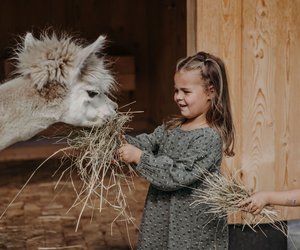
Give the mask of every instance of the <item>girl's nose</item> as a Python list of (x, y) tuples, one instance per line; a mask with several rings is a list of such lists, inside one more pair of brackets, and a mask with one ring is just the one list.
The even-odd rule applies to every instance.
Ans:
[(183, 99), (182, 95), (177, 94), (176, 99), (178, 101), (184, 100)]

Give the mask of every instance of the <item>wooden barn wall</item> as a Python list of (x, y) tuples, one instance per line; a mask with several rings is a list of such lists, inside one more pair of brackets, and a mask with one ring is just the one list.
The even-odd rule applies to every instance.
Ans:
[[(299, 72), (300, 58), (300, 18), (298, 14), (300, 10), (300, 0), (292, 0), (188, 0), (188, 26), (188, 53), (203, 50), (213, 53), (223, 58), (227, 66), (230, 83), (230, 92), (232, 101), (237, 138), (236, 143), (236, 156), (232, 159), (225, 159), (223, 167), (233, 170), (241, 170), (241, 177), (248, 188), (254, 191), (263, 190), (280, 190), (296, 188), (300, 188), (300, 132), (298, 125), (300, 114), (300, 104), (299, 100), (300, 90), (300, 76)], [(300, 218), (300, 210), (296, 208), (279, 208), (283, 219), (291, 219)], [(232, 222), (240, 222), (237, 216)]]
[[(135, 56), (136, 74), (136, 90), (132, 93), (123, 93), (118, 97), (122, 105), (134, 100), (137, 102), (131, 106), (133, 110), (140, 110), (145, 112), (135, 116), (133, 126), (139, 131), (150, 131), (155, 125), (159, 124), (164, 116), (175, 110), (170, 97), (173, 91), (173, 72), (176, 59), (185, 55), (186, 47), (186, 11), (185, 1), (179, 0), (155, 0), (149, 1), (143, 0), (44, 0), (3, 0), (0, 4), (0, 29), (1, 33), (0, 44), (0, 55), (2, 59), (6, 56), (5, 51), (16, 44), (16, 37), (23, 34), (27, 31), (32, 31), (36, 34), (44, 28), (51, 27), (55, 30), (62, 30), (73, 33), (90, 41), (94, 40), (101, 34), (106, 34), (110, 41), (105, 52), (109, 54), (120, 55), (131, 55)], [(1, 67), (0, 76), (3, 81), (3, 67)]]
[(152, 16), (147, 19), (150, 20), (148, 26), (149, 34), (152, 34), (149, 40), (149, 58), (151, 62), (149, 66), (149, 92), (150, 114), (151, 124), (157, 125), (170, 115), (179, 111), (173, 100), (174, 87), (174, 83), (173, 79), (177, 60), (186, 56), (186, 1), (179, 0), (177, 1), (163, 0), (165, 1), (149, 1), (149, 15)]

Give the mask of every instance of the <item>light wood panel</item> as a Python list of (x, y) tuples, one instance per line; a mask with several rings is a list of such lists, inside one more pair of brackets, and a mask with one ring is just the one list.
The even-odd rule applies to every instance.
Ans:
[[(300, 175), (298, 170), (299, 156), (296, 151), (300, 144), (299, 131), (296, 127), (299, 114), (299, 102), (297, 97), (300, 93), (298, 85), (295, 80), (299, 80), (298, 71), (295, 63), (299, 62), (300, 53), (295, 48), (300, 43), (299, 35), (300, 27), (293, 10), (299, 8), (299, 1), (275, 1), (271, 0), (250, 2), (245, 0), (243, 4), (243, 48), (243, 104), (243, 126), (242, 163), (245, 184), (254, 191), (261, 190), (281, 190), (299, 187)], [(282, 219), (300, 218), (300, 209), (281, 208)]]
[(254, 3), (249, 1), (243, 1), (243, 18), (244, 22), (243, 33), (243, 58), (242, 79), (243, 85), (242, 118), (242, 134), (243, 140), (242, 147), (241, 164), (243, 181), (249, 189), (253, 191), (262, 190), (271, 190), (275, 188), (275, 174), (274, 170), (275, 164), (275, 115), (274, 111), (275, 99), (275, 74), (274, 61), (276, 60), (274, 44), (276, 43), (276, 20), (273, 16), (274, 6), (275, 2), (266, 4), (262, 1)]
[(191, 55), (196, 53), (197, 49), (197, 35), (196, 37), (197, 31), (197, 0), (187, 0), (187, 45), (187, 55)]
[[(237, 133), (236, 156), (231, 160), (225, 159), (223, 167), (232, 170), (241, 169), (241, 177), (248, 188), (253, 191), (264, 190), (279, 190), (295, 188), (300, 188), (300, 149), (300, 133), (297, 127), (300, 115), (299, 100), (300, 89), (298, 68), (300, 64), (300, 19), (297, 14), (300, 9), (300, 1), (296, 0), (254, 0), (231, 1), (227, 0), (197, 0), (196, 2), (192, 1), (187, 5), (197, 9), (194, 20), (188, 20), (188, 52), (193, 51), (196, 42), (196, 51), (204, 50), (212, 53), (222, 58), (227, 66), (230, 83), (230, 91), (232, 102), (234, 119)], [(300, 218), (300, 210), (295, 208), (281, 208), (282, 219)], [(230, 222), (240, 222), (240, 218), (230, 218)], [(193, 28), (197, 30), (196, 39), (194, 34), (189, 35)], [(197, 24), (192, 25), (195, 19)]]
[[(299, 98), (300, 92), (300, 77), (299, 73), (300, 57), (300, 19), (299, 15), (300, 5), (300, 1), (296, 0), (278, 2), (278, 10), (276, 15), (278, 15), (277, 28), (276, 60), (275, 70), (276, 78), (275, 80), (276, 84), (275, 88), (276, 98), (276, 108), (275, 112), (277, 129), (276, 128), (275, 143), (276, 156), (275, 167), (276, 178), (275, 180), (276, 186), (285, 189), (300, 188), (300, 133), (299, 129), (300, 109), (300, 102)], [(290, 208), (283, 211), (284, 217), (288, 219), (300, 218), (300, 208)]]
[[(225, 158), (223, 165), (224, 171), (228, 168), (240, 166), (240, 145), (242, 141), (241, 132), (241, 120), (242, 108), (240, 104), (242, 96), (241, 93), (242, 89), (241, 74), (242, 61), (241, 26), (242, 21), (240, 15), (242, 7), (242, 1), (222, 1), (216, 0), (190, 1), (188, 0), (188, 8), (195, 8), (196, 12), (195, 16), (188, 16), (188, 37), (187, 52), (191, 54), (195, 53), (197, 51), (205, 51), (213, 54), (223, 59), (227, 69), (227, 74), (229, 82), (229, 88), (233, 110), (234, 121), (237, 134), (236, 145), (236, 157), (232, 158)], [(196, 29), (196, 35), (192, 33)], [(192, 9), (187, 11), (193, 13)]]

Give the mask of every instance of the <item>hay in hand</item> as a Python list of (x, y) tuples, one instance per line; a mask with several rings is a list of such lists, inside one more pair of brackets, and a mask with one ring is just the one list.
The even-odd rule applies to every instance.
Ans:
[(248, 226), (254, 231), (256, 227), (259, 227), (259, 222), (270, 223), (275, 228), (279, 230), (286, 235), (286, 229), (284, 224), (280, 222), (278, 212), (273, 207), (269, 206), (264, 207), (260, 213), (261, 214), (254, 215), (244, 210), (238, 204), (251, 195), (247, 188), (233, 176), (225, 176), (217, 172), (213, 173), (206, 171), (199, 176), (199, 179), (203, 181), (204, 189), (196, 189), (194, 192), (194, 202), (190, 205), (195, 206), (202, 204), (204, 204), (209, 208), (204, 212), (210, 214), (214, 218), (223, 218), (236, 213), (240, 213), (244, 222)]
[(122, 113), (119, 112), (115, 117), (100, 127), (94, 127), (90, 129), (82, 129), (78, 131), (73, 131), (67, 138), (67, 147), (63, 149), (65, 156), (70, 162), (68, 169), (63, 171), (58, 182), (59, 183), (63, 176), (72, 172), (79, 176), (81, 184), (80, 188), (73, 185), (76, 193), (77, 197), (70, 209), (80, 205), (81, 209), (76, 228), (77, 231), (81, 216), (86, 208), (97, 209), (101, 212), (103, 208), (108, 206), (118, 213), (115, 219), (120, 219), (128, 221), (133, 221), (131, 214), (126, 202), (126, 192), (130, 192), (133, 185), (132, 175), (135, 173), (131, 166), (121, 161), (118, 156), (117, 151), (121, 144), (121, 137), (128, 128), (124, 126), (132, 119), (132, 112)]

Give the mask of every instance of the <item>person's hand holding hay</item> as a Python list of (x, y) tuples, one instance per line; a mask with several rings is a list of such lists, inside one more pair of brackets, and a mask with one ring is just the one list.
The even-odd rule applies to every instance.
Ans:
[(252, 194), (252, 196), (245, 199), (241, 202), (239, 203), (239, 207), (245, 211), (247, 211), (255, 215), (256, 215), (262, 212), (263, 208), (269, 204), (267, 203), (269, 203), (265, 194), (265, 192), (260, 192)]
[(141, 161), (140, 160), (142, 154), (142, 150), (130, 144), (124, 139), (122, 145), (118, 151), (120, 159), (121, 160), (126, 163), (131, 164), (129, 163), (137, 164)]
[(242, 208), (254, 214), (256, 214), (260, 213), (265, 206), (270, 205), (287, 206), (289, 207), (300, 206), (300, 189), (290, 189), (292, 190), (270, 191), (260, 191), (253, 194), (249, 197), (244, 200), (239, 204), (241, 208)]
[(190, 205), (195, 206), (202, 204), (206, 204), (209, 208), (204, 212), (211, 215), (215, 218), (222, 218), (236, 213), (240, 213), (245, 224), (254, 230), (255, 226), (259, 226), (259, 222), (268, 221), (273, 226), (284, 233), (285, 233), (284, 226), (280, 222), (278, 213), (270, 206), (265, 206), (259, 211), (255, 210), (257, 213), (252, 214), (252, 210), (250, 211), (246, 208), (242, 206), (243, 202), (249, 198), (251, 194), (243, 184), (234, 177), (225, 176), (218, 172), (212, 173), (205, 172), (205, 174), (201, 174), (202, 170), (200, 170), (199, 177), (203, 182), (203, 188), (194, 190), (194, 202)]

